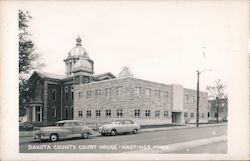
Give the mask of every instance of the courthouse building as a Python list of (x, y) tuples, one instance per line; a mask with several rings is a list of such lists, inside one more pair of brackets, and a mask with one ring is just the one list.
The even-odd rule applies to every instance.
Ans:
[[(86, 122), (98, 122), (107, 121), (113, 118), (129, 118), (140, 124), (178, 123), (187, 123), (196, 121), (196, 91), (191, 89), (184, 88), (182, 85), (172, 84), (169, 85), (135, 78), (128, 67), (124, 67), (117, 77), (110, 72), (94, 75), (94, 61), (90, 59), (89, 55), (82, 46), (80, 37), (78, 36), (76, 46), (71, 49), (65, 61), (65, 75), (60, 75), (35, 71), (31, 76), (28, 81), (32, 95), (30, 105), (27, 109), (27, 117), (29, 121), (44, 125), (50, 125), (59, 120), (72, 119), (82, 120)], [(209, 119), (208, 96), (206, 92), (200, 92), (200, 122), (207, 122)]]

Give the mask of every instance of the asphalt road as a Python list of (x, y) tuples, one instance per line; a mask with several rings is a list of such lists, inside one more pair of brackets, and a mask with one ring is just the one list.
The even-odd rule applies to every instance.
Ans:
[[(35, 141), (28, 137), (26, 142), (24, 138), (20, 139), (20, 152), (23, 153), (85, 153), (115, 153), (128, 152), (142, 150), (146, 151), (155, 146), (166, 146), (170, 144), (179, 143), (200, 139), (219, 136), (226, 135), (227, 133), (227, 125), (222, 126), (202, 127), (197, 128), (175, 129), (159, 131), (147, 132), (136, 134), (129, 134), (114, 136), (102, 136), (98, 135), (85, 140), (76, 138), (72, 139), (61, 140), (56, 142), (45, 142)], [(208, 150), (211, 148), (207, 148)]]

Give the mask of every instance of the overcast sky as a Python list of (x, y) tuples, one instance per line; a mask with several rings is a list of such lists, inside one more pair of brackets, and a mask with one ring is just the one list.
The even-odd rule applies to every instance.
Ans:
[(29, 31), (33, 34), (32, 38), (35, 43), (37, 48), (36, 52), (40, 53), (43, 61), (47, 66), (41, 70), (48, 72), (60, 74), (64, 74), (65, 67), (63, 61), (67, 56), (68, 52), (75, 46), (78, 34), (82, 39), (82, 45), (87, 51), (90, 57), (94, 62), (95, 74), (110, 72), (117, 76), (124, 66), (128, 66), (136, 78), (144, 79), (167, 84), (181, 84), (187, 88), (196, 89), (196, 85), (197, 77), (196, 70), (212, 69), (212, 72), (205, 72), (201, 74), (201, 89), (204, 91), (206, 86), (212, 84), (216, 79), (220, 79), (227, 84), (232, 66), (232, 59), (237, 59), (237, 54), (241, 52), (242, 48), (239, 42), (243, 33), (241, 28), (245, 23), (245, 19), (241, 18), (242, 12), (237, 11), (244, 10), (245, 6), (234, 1), (190, 1), (186, 2), (182, 1), (162, 1), (152, 2), (138, 1), (134, 2), (130, 1), (99, 1), (91, 2), (87, 1), (79, 2), (77, 1), (65, 3), (59, 1), (48, 3), (42, 7), (41, 3), (27, 3), (21, 8), (29, 10), (33, 19), (30, 23)]

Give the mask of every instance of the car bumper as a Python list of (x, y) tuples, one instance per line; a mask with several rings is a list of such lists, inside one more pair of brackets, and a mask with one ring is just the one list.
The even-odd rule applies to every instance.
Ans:
[(36, 134), (32, 137), (35, 139), (44, 140), (50, 139), (51, 138), (47, 135), (43, 134)]

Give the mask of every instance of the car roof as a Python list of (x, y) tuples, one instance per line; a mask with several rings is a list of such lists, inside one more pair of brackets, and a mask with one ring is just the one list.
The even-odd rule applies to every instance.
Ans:
[(79, 120), (62, 120), (55, 123), (59, 123), (72, 122), (83, 122)]

